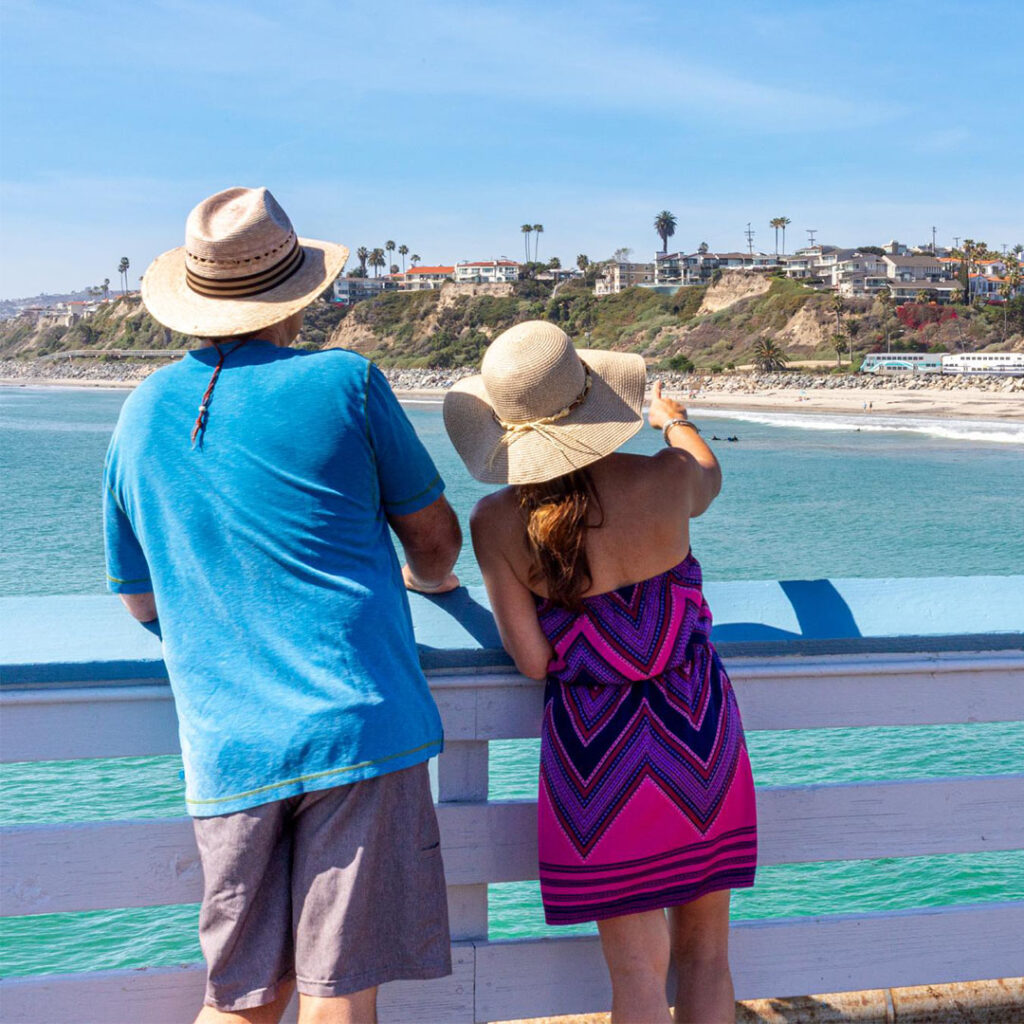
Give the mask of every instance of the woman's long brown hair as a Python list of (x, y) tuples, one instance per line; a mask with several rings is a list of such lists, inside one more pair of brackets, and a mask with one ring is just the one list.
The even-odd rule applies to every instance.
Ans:
[[(518, 504), (524, 516), (531, 557), (530, 583), (544, 582), (550, 599), (555, 603), (575, 610), (580, 607), (582, 595), (590, 587), (592, 580), (586, 549), (587, 530), (601, 525), (603, 514), (598, 496), (588, 470), (581, 469), (543, 483), (516, 486)], [(592, 522), (595, 511), (598, 522)]]

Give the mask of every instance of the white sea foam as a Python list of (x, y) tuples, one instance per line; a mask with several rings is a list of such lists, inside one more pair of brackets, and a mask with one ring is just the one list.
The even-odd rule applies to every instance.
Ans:
[(952, 440), (1024, 445), (1024, 425), (1000, 420), (934, 418), (884, 415), (879, 413), (837, 414), (775, 412), (694, 408), (694, 416), (700, 419), (716, 418), (763, 424), (770, 426), (811, 430), (833, 431), (890, 432), (917, 433)]

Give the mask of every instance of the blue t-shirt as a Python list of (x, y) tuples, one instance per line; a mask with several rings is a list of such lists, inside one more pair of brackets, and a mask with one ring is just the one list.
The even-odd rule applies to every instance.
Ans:
[(215, 348), (199, 349), (146, 379), (125, 402), (108, 451), (104, 495), (108, 578), (115, 593), (155, 592), (165, 660), (178, 711), (189, 814), (201, 817), (223, 814), (309, 791), (341, 785), (411, 766), (437, 754), (443, 745), (440, 718), (419, 665), (409, 608), (385, 515), (417, 512), (439, 498), (445, 485), (380, 371), (362, 357), (346, 351), (303, 352), (253, 340), (228, 353), (210, 402), (206, 431), (193, 447), (189, 435), (218, 357)]

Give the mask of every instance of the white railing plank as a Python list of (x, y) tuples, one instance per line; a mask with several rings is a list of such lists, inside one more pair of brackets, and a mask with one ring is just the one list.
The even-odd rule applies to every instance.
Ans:
[[(486, 741), (448, 740), (437, 764), (438, 799), (443, 802), (441, 824), (445, 824), (443, 815), (446, 805), (472, 807), (487, 799), (489, 780), (489, 747)], [(478, 875), (469, 880), (451, 880), (448, 890), (449, 923), (452, 937), (458, 940), (486, 940), (488, 933), (488, 879)], [(446, 828), (442, 835), (442, 852), (447, 832)]]
[(0, 877), (0, 915), (7, 916), (127, 907), (152, 906), (199, 902), (202, 897), (202, 873), (190, 818), (13, 826), (2, 831), (4, 871)]
[(765, 865), (834, 860), (851, 860), (943, 854), (958, 854), (1024, 848), (1024, 814), (1007, 813), (1008, 808), (1024, 808), (1024, 774), (993, 776), (974, 776), (803, 786), (773, 787), (756, 790), (760, 818), (758, 861)]
[[(915, 655), (845, 655), (809, 657), (736, 658), (727, 662), (748, 730), (939, 724), (1024, 720), (1024, 652), (1004, 652)], [(32, 761), (177, 753), (179, 746), (170, 688), (164, 683), (129, 685), (119, 682), (78, 687), (11, 689), (0, 694), (0, 755), (4, 761)], [(431, 675), (430, 682), (451, 742), (537, 737), (541, 717), (543, 684), (508, 672)]]
[(726, 666), (735, 685), (746, 728), (753, 730), (804, 729), (835, 727), (909, 726), (1004, 721), (1024, 721), (1024, 652), (1004, 651), (998, 653), (914, 655), (863, 655), (781, 659), (731, 659)]
[[(181, 1024), (194, 1018), (202, 1003), (206, 970), (200, 963), (186, 966), (107, 971), (8, 979), (0, 982), (4, 1024), (153, 1024)], [(455, 943), (452, 948), (453, 974), (447, 978), (428, 981), (399, 981), (381, 987), (379, 1006), (381, 1021), (399, 1021), (403, 1024), (471, 1023), (474, 1018), (474, 982), (475, 952), (472, 945)], [(295, 1024), (296, 1002), (293, 998), (283, 1024)]]
[[(1020, 975), (1019, 935), (1024, 933), (1024, 902), (881, 913), (736, 922), (731, 929), (731, 961), (738, 999), (755, 999), (795, 993), (835, 992), (968, 981)], [(452, 948), (456, 974), (445, 980), (387, 985), (381, 991), (381, 1020), (457, 1024), (607, 1010), (611, 1000), (608, 979), (596, 936), (457, 944)], [(204, 983), (201, 964), (183, 968), (156, 968), (8, 979), (0, 983), (5, 1024), (73, 1024), (179, 1024), (196, 1011)]]
[[(1024, 933), (1024, 902), (929, 909), (890, 913), (737, 922), (731, 928), (730, 957), (738, 999), (767, 998), (784, 994), (834, 992), (976, 980), (1021, 974), (1020, 934)], [(610, 988), (597, 937), (487, 943), (477, 947), (477, 1021), (606, 1011), (610, 1004)]]
[[(758, 790), (760, 865), (1019, 849), (1024, 847), (1024, 815), (1006, 812), (1024, 805), (1024, 774), (769, 788)], [(19, 826), (4, 830), (4, 869), (0, 884), (0, 911), (5, 916), (198, 902), (201, 897), (201, 876), (190, 820), (186, 819)], [(438, 809), (454, 933), (460, 938), (486, 936), (486, 884), (537, 878), (536, 804), (527, 800), (489, 803), (440, 803)]]
[(62, 760), (108, 757), (148, 756), (180, 753), (177, 722), (170, 689), (166, 683), (151, 682), (132, 685), (119, 684), (9, 690), (0, 694), (0, 756), (4, 762)]

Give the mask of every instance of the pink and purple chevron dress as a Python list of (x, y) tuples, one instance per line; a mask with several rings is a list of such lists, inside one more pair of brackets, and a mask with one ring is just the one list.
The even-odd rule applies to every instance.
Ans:
[(585, 599), (578, 613), (537, 598), (539, 622), (556, 653), (548, 668), (542, 736), (538, 814), (541, 893), (548, 924), (574, 924), (686, 903), (712, 891), (753, 886), (756, 862), (756, 809), (751, 771), (740, 717), (732, 687), (710, 638), (712, 617), (702, 591), (701, 567), (691, 554), (674, 568), (647, 580)]

